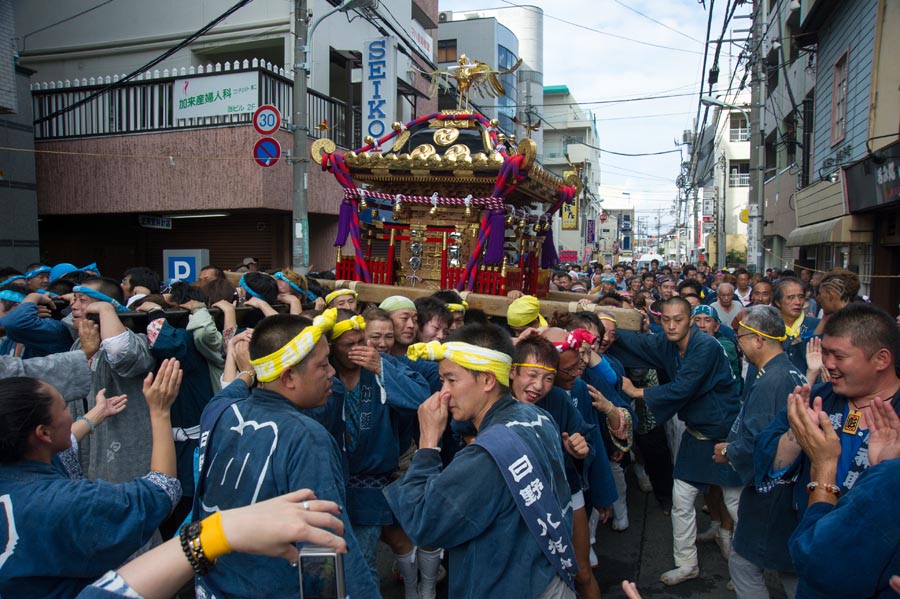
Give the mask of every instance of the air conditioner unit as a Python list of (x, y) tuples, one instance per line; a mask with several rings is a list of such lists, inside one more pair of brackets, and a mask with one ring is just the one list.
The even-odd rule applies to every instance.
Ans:
[(693, 132), (690, 130), (683, 130), (682, 144), (689, 145), (693, 143)]
[(441, 11), (438, 15), (438, 19), (439, 23), (451, 22), (453, 19), (453, 11)]

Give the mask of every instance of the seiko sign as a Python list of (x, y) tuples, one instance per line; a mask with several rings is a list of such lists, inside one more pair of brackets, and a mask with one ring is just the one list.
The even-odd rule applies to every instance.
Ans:
[(394, 37), (389, 36), (365, 41), (362, 83), (362, 99), (363, 135), (370, 135), (377, 140), (390, 131), (391, 124), (397, 120), (397, 55)]

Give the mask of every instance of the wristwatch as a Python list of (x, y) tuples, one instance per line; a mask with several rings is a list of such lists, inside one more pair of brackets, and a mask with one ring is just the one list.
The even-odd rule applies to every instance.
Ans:
[(720, 451), (720, 455), (724, 457), (727, 457), (727, 444), (725, 445), (723, 445)]

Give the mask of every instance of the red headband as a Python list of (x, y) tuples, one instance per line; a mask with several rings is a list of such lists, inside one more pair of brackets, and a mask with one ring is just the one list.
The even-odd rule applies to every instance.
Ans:
[(561, 342), (554, 342), (553, 344), (560, 353), (569, 350), (579, 351), (584, 343), (592, 344), (596, 341), (597, 337), (584, 328), (580, 328), (569, 332), (565, 340)]

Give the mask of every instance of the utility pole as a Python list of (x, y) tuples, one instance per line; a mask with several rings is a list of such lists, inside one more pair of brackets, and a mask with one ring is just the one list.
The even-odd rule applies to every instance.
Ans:
[(765, 137), (764, 120), (766, 75), (765, 68), (765, 61), (762, 55), (765, 19), (765, 0), (756, 0), (752, 29), (750, 47), (755, 49), (751, 58), (753, 65), (751, 80), (751, 110), (749, 127), (752, 141), (750, 160), (750, 191), (747, 260), (748, 269), (752, 272), (764, 271), (765, 265), (763, 250), (764, 244), (764, 225)]
[(308, 203), (307, 188), (308, 164), (307, 148), (308, 128), (307, 93), (307, 79), (309, 72), (308, 58), (310, 51), (308, 43), (308, 13), (307, 0), (294, 0), (294, 75), (291, 122), (293, 137), (293, 146), (292, 167), (293, 177), (292, 226), (292, 270), (305, 275), (310, 268)]

